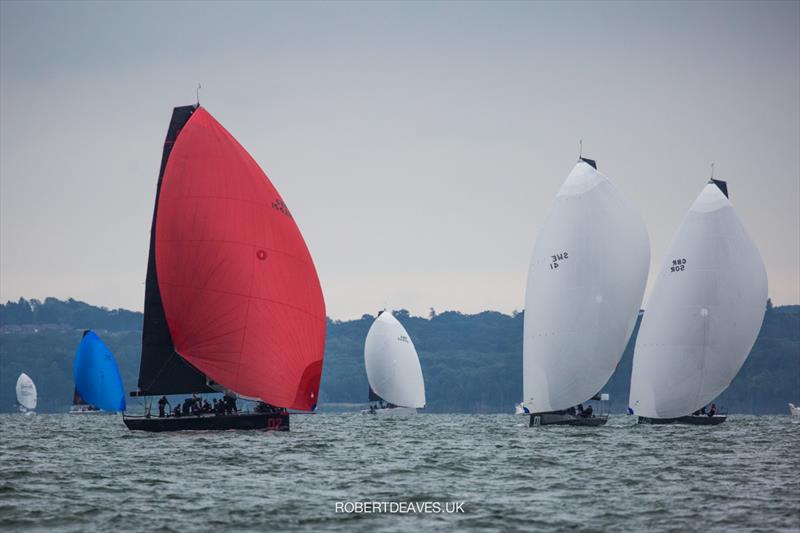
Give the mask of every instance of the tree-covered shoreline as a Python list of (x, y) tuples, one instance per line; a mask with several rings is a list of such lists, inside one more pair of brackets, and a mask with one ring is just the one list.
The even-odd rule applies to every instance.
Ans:
[[(27, 372), (38, 385), (41, 412), (62, 412), (68, 409), (72, 396), (72, 360), (84, 329), (94, 329), (116, 355), (127, 391), (135, 389), (138, 372), (142, 314), (122, 309), (110, 310), (71, 299), (64, 301), (48, 297), (43, 301), (22, 299), (0, 305), (0, 412), (14, 411), (14, 384), (20, 372)], [(476, 413), (513, 412), (513, 405), (522, 398), (522, 312), (509, 315), (493, 311), (469, 315), (454, 311), (438, 313), (432, 310), (428, 317), (413, 316), (403, 309), (394, 313), (411, 335), (418, 350), (425, 380), (428, 403), (427, 412), (453, 412)], [(758, 339), (750, 356), (729, 389), (721, 395), (718, 402), (734, 413), (785, 413), (787, 402), (800, 403), (800, 305), (768, 308)], [(363, 361), (363, 342), (375, 315), (364, 314), (359, 320), (329, 320), (319, 408), (324, 411), (326, 404), (357, 404), (366, 402), (368, 388)], [(625, 413), (633, 352), (637, 326), (617, 370), (603, 391), (611, 393), (611, 413)]]

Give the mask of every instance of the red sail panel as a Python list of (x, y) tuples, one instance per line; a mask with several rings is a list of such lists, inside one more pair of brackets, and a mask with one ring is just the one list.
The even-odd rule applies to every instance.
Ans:
[(326, 329), (324, 300), (314, 264), (294, 219), (272, 183), (241, 145), (205, 109), (197, 109), (178, 136), (165, 169), (159, 201), (156, 231), (156, 270), (167, 321), (177, 353), (210, 378), (243, 396), (257, 397), (272, 405), (309, 411), (317, 403)]

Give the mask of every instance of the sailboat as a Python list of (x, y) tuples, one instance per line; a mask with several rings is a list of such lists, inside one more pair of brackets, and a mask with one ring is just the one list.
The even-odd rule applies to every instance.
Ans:
[(791, 417), (796, 418), (800, 418), (800, 406), (796, 406), (792, 403), (788, 403), (789, 411)]
[(124, 412), (126, 407), (124, 388), (117, 364), (112, 353), (97, 335), (92, 330), (85, 330), (76, 352), (73, 369), (75, 387), (73, 407), (69, 410), (71, 414), (84, 414), (97, 413), (102, 411), (111, 412)]
[(414, 415), (417, 408), (423, 408), (426, 403), (424, 382), (418, 355), (409, 334), (391, 312), (380, 311), (367, 334), (364, 352), (366, 372), (369, 384), (369, 393), (370, 409), (361, 412), (367, 414), (394, 415)]
[(102, 411), (93, 405), (89, 404), (83, 399), (78, 391), (76, 386), (73, 393), (73, 402), (68, 413), (71, 414), (93, 414), (102, 413)]
[(727, 388), (745, 361), (758, 335), (766, 309), (767, 295), (767, 275), (762, 258), (728, 198), (726, 182), (712, 178), (699, 194), (674, 237), (649, 298), (635, 346), (628, 413), (638, 415), (639, 423), (663, 424), (678, 423), (710, 425), (725, 422), (725, 414), (710, 412), (702, 415), (699, 411)]
[(32, 413), (36, 410), (38, 396), (36, 386), (30, 377), (26, 373), (21, 373), (16, 383), (16, 392), (17, 404), (20, 412), (25, 413)]
[(258, 402), (255, 411), (188, 414), (181, 416), (150, 416), (147, 403), (144, 416), (124, 416), (129, 429), (152, 431), (248, 429), (289, 430), (289, 409), (312, 412), (317, 404), (325, 340), (326, 321), (323, 295), (313, 262), (292, 213), (264, 172), (233, 136), (200, 105), (175, 107), (165, 141), (153, 215), (146, 282), (141, 362), (137, 390), (131, 394), (138, 397), (222, 392), (235, 404), (235, 397)]
[[(523, 359), (523, 401), (515, 410), (530, 416), (530, 425), (565, 425), (598, 426), (606, 423), (608, 395), (600, 393), (619, 362), (637, 319), (648, 274), (650, 253), (648, 235), (640, 215), (608, 178), (597, 170), (597, 162), (581, 156), (558, 192), (551, 211), (535, 243), (528, 276), (524, 318)], [(584, 410), (583, 402), (592, 402), (589, 406)]]

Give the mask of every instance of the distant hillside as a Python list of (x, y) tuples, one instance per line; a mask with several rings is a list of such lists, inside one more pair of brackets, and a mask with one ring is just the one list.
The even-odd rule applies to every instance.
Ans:
[[(138, 372), (142, 314), (125, 310), (108, 310), (71, 299), (66, 301), (48, 298), (43, 302), (25, 299), (0, 305), (0, 411), (13, 411), (15, 380), (22, 370), (31, 375), (40, 390), (40, 411), (65, 411), (71, 401), (73, 355), (84, 329), (94, 328), (117, 356), (126, 389), (135, 389)], [(429, 412), (510, 412), (522, 396), (522, 313), (511, 316), (491, 311), (468, 315), (453, 311), (432, 314), (427, 318), (412, 316), (402, 310), (394, 313), (410, 333), (419, 352), (426, 383)], [(784, 306), (768, 310), (761, 332), (752, 353), (734, 382), (718, 401), (733, 412), (750, 413), (785, 413), (787, 402), (800, 403), (800, 306)], [(363, 362), (363, 343), (374, 316), (365, 314), (361, 319), (348, 321), (329, 321), (320, 404), (365, 402), (368, 387)], [(626, 407), (634, 341), (637, 327), (617, 370), (604, 390), (611, 394), (613, 412), (623, 413)]]

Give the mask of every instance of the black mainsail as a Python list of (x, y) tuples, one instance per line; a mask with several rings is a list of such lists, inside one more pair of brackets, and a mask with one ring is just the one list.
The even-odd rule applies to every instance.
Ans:
[(174, 344), (168, 326), (157, 279), (155, 250), (156, 224), (162, 181), (173, 145), (183, 127), (195, 111), (196, 106), (191, 105), (174, 108), (164, 145), (151, 227), (151, 232), (146, 279), (141, 360), (137, 391), (131, 393), (132, 396), (139, 396), (209, 392), (215, 392), (208, 384), (206, 376), (191, 365), (175, 351)]

